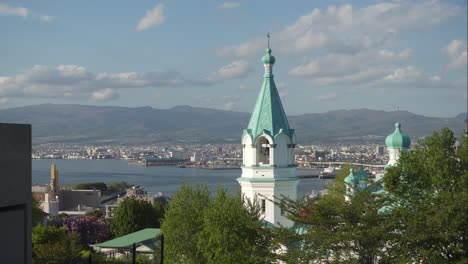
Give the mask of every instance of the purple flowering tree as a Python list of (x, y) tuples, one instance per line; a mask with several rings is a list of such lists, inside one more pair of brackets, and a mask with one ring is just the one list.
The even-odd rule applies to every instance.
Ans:
[(84, 244), (93, 244), (97, 243), (102, 242), (110, 238), (110, 230), (109, 223), (102, 219), (97, 218), (93, 216), (80, 216), (78, 217), (68, 217), (58, 218), (54, 220), (52, 224), (56, 227), (64, 227), (67, 232), (78, 234), (80, 237), (80, 242)]

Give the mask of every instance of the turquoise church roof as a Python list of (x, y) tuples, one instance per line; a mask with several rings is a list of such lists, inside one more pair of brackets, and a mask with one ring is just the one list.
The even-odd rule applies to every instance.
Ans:
[(359, 183), (359, 179), (356, 174), (355, 176), (354, 173), (354, 169), (352, 168), (350, 169), (350, 173), (346, 178), (345, 176), (344, 182), (350, 185), (358, 184)]
[(350, 169), (350, 173), (346, 178), (345, 176), (344, 182), (349, 185), (356, 186), (362, 190), (368, 189), (369, 186), (368, 181), (368, 176), (366, 172), (364, 171), (364, 167), (360, 166), (359, 172), (356, 174), (354, 174), (354, 169), (352, 168)]
[(265, 64), (269, 64), (273, 65), (274, 64), (276, 60), (274, 56), (270, 54), (272, 53), (270, 52), (272, 52), (270, 48), (268, 48), (266, 49), (266, 53), (262, 58), (262, 62)]
[(368, 174), (364, 171), (364, 167), (362, 166), (361, 165), (358, 173), (357, 176), (360, 182), (361, 181), (368, 181)]
[(411, 143), (410, 137), (406, 134), (401, 132), (401, 124), (397, 122), (395, 125), (395, 130), (392, 134), (388, 135), (385, 141), (386, 147), (390, 149), (396, 149), (409, 148), (409, 147)]
[(268, 134), (274, 138), (277, 135), (281, 133), (287, 134), (292, 141), (294, 130), (290, 128), (287, 117), (283, 108), (278, 91), (273, 78), (271, 68), (275, 62), (275, 57), (271, 53), (271, 49), (268, 48), (265, 55), (263, 56), (262, 61), (266, 66), (267, 69), (265, 73), (264, 78), (259, 95), (258, 95), (256, 103), (246, 130), (243, 132), (249, 134), (253, 140), (264, 132)]

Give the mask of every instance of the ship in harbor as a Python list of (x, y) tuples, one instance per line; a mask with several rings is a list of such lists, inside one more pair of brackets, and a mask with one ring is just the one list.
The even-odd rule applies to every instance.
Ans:
[(179, 165), (184, 164), (189, 161), (186, 159), (176, 158), (168, 157), (170, 158), (151, 157), (147, 157), (138, 161), (139, 164), (145, 166), (181, 166)]
[(331, 166), (326, 168), (325, 168), (320, 172), (319, 177), (321, 179), (333, 179), (335, 176), (337, 172), (337, 169), (335, 167)]

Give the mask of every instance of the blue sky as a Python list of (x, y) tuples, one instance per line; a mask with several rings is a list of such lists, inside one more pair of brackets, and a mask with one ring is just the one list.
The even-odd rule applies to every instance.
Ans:
[(266, 32), (271, 32), (271, 47), (277, 59), (274, 69), (275, 79), (287, 114), (323, 112), (340, 109), (366, 108), (389, 111), (406, 110), (423, 115), (449, 117), (467, 110), (467, 4), (463, 1), (231, 1), (0, 1), (0, 108), (4, 108), (43, 103), (73, 103), (97, 105), (171, 107), (178, 105), (187, 105), (248, 112), (252, 111), (262, 80), (263, 66), (260, 60), (267, 45)]

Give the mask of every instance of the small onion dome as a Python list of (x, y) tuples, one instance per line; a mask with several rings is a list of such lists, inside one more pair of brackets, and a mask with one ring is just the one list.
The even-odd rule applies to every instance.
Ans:
[(360, 166), (360, 169), (357, 175), (357, 177), (359, 180), (360, 181), (368, 181), (368, 174), (364, 171), (364, 167), (362, 166)]
[(399, 122), (395, 123), (395, 131), (386, 138), (385, 143), (387, 148), (392, 149), (398, 149), (407, 148), (410, 146), (411, 142), (410, 137), (406, 134), (401, 132), (400, 128), (401, 126)]
[(274, 64), (275, 62), (275, 57), (270, 53), (272, 52), (270, 48), (268, 48), (266, 49), (266, 53), (262, 58), (262, 62), (265, 64)]
[(354, 175), (354, 169), (352, 168), (350, 169), (350, 173), (346, 178), (345, 176), (344, 182), (349, 185), (353, 185), (356, 184), (356, 186), (359, 182), (359, 178)]

